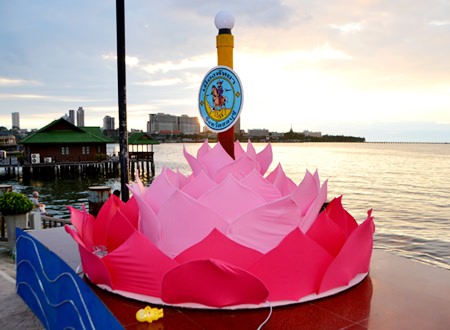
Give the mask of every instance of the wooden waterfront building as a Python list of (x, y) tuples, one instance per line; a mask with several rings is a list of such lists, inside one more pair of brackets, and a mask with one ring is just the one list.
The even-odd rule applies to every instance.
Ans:
[(102, 134), (100, 127), (78, 127), (63, 118), (60, 118), (26, 137), (20, 141), (24, 148), (24, 164), (56, 163), (69, 162), (81, 162), (98, 161), (106, 159), (107, 144), (115, 142)]
[(118, 170), (118, 165), (107, 160), (107, 144), (115, 142), (104, 135), (99, 127), (79, 127), (75, 125), (63, 118), (60, 118), (31, 134), (19, 142), (23, 147), (24, 152), (23, 165), (23, 176), (27, 178), (32, 176), (43, 177), (50, 177), (54, 175), (63, 177), (81, 174), (96, 175), (111, 173)]

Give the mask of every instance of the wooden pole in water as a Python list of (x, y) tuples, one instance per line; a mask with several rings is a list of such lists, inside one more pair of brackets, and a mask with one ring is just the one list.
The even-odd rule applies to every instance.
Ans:
[(117, 59), (118, 81), (118, 94), (119, 128), (119, 145), (120, 149), (119, 154), (119, 158), (121, 173), (121, 197), (124, 202), (128, 201), (129, 197), (129, 194), (127, 186), (129, 178), (128, 163), (129, 156), (128, 153), (128, 139), (127, 122), (126, 99), (126, 74), (125, 51), (125, 17), (124, 0), (116, 0), (116, 14), (117, 36)]

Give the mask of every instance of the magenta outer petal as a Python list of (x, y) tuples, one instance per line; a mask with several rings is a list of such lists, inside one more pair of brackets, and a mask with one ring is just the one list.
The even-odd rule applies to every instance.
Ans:
[(175, 259), (180, 264), (195, 260), (206, 259), (215, 259), (222, 260), (241, 268), (246, 269), (256, 261), (262, 257), (262, 253), (239, 244), (231, 240), (217, 230), (215, 228), (205, 239), (179, 254)]
[(321, 212), (315, 221), (306, 234), (310, 238), (327, 250), (329, 254), (335, 257), (340, 251), (346, 240), (346, 237), (343, 232), (341, 228), (329, 217), (327, 212)]
[(358, 224), (352, 216), (343, 208), (342, 203), (342, 196), (333, 199), (329, 204), (326, 209), (326, 211), (330, 217), (342, 230), (346, 238), (358, 227)]
[(112, 282), (110, 287), (114, 290), (120, 290), (157, 297), (161, 295), (161, 291), (162, 278), (167, 271), (179, 264), (165, 255), (158, 249), (145, 237), (138, 232), (134, 232), (125, 243), (113, 252), (108, 254), (101, 259), (106, 266), (110, 270)]
[(264, 284), (256, 277), (244, 270), (238, 267), (220, 260), (210, 259), (192, 261), (179, 266), (171, 270), (165, 275), (162, 286), (162, 300), (167, 303), (172, 304), (195, 303), (215, 307), (223, 307), (244, 304), (259, 304), (266, 301), (268, 295), (268, 291)]
[(299, 229), (295, 229), (274, 249), (250, 267), (249, 271), (263, 281), (269, 289), (269, 301), (286, 300), (296, 301), (300, 298), (312, 293), (316, 293), (319, 289), (320, 281), (325, 271), (332, 261), (332, 257), (320, 246), (303, 234)]
[(356, 230), (354, 230), (342, 248), (340, 252), (328, 268), (323, 278), (320, 288), (319, 293), (323, 292), (336, 287), (348, 285), (349, 281), (355, 276), (360, 273), (368, 273), (373, 247), (373, 236), (375, 225), (374, 227), (373, 219), (370, 215)]

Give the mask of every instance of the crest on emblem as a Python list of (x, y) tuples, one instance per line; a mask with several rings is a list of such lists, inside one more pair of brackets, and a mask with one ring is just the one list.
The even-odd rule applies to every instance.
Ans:
[(202, 82), (199, 93), (199, 108), (201, 116), (209, 129), (217, 133), (222, 132), (232, 127), (236, 122), (240, 114), (243, 102), (243, 97), (242, 86), (238, 76), (231, 68), (224, 66), (218, 66), (211, 69), (205, 76)]

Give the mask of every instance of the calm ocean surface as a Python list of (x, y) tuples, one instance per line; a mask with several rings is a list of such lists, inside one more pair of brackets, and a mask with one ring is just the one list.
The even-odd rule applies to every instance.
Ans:
[[(287, 175), (297, 184), (302, 180), (306, 170), (313, 172), (318, 169), (321, 182), (328, 179), (328, 199), (343, 195), (343, 206), (360, 222), (365, 219), (368, 210), (373, 209), (376, 227), (375, 240), (375, 248), (384, 250), (429, 264), (450, 270), (450, 144), (373, 144), (369, 143), (347, 144), (323, 143), (273, 143), (273, 162), (269, 171), (273, 169), (280, 163)], [(120, 189), (120, 179), (51, 179), (43, 181), (32, 181), (29, 186), (14, 182), (1, 182), (13, 184), (14, 190), (29, 194), (34, 190), (40, 191), (42, 200), (47, 206), (47, 210), (56, 216), (67, 217), (66, 205), (79, 207), (83, 204), (87, 205), (88, 187), (94, 185), (108, 185), (115, 189)], [(179, 170), (186, 175), (191, 172), (182, 154), (183, 144), (162, 144), (154, 146), (156, 174), (160, 173), (163, 166)], [(185, 144), (188, 151), (195, 156), (200, 144)], [(255, 143), (255, 147), (259, 152), (266, 145)]]

